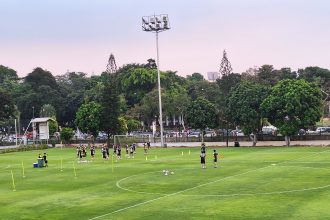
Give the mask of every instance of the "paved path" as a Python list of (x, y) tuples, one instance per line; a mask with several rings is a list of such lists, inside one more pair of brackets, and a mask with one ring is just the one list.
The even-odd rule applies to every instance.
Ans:
[[(330, 146), (330, 140), (315, 140), (311, 141), (291, 141), (290, 147), (291, 146)], [(176, 143), (167, 143), (168, 148), (169, 147), (199, 147), (201, 146), (201, 142), (180, 142)], [(257, 147), (260, 146), (285, 146), (285, 141), (261, 141), (257, 142)], [(206, 146), (225, 147), (226, 147), (226, 142), (205, 142)], [(252, 142), (248, 141), (242, 141), (238, 143), (240, 144), (240, 146), (248, 147), (252, 146)], [(17, 147), (14, 145), (12, 146), (0, 146), (0, 149), (13, 148)], [(161, 143), (151, 143), (152, 148), (153, 147), (159, 147)], [(234, 146), (234, 142), (228, 142), (228, 147), (232, 147)], [(56, 147), (60, 147), (63, 145), (57, 144)], [(137, 146), (143, 146), (142, 142)], [(74, 146), (79, 146), (79, 144), (78, 144)], [(101, 144), (96, 144), (99, 145)]]
[[(291, 146), (330, 146), (330, 140), (315, 140), (311, 141), (291, 141), (290, 147)], [(201, 142), (181, 142), (179, 143), (167, 143), (167, 146), (172, 147), (170, 146), (177, 147), (197, 147), (201, 146)], [(258, 143), (257, 141), (257, 146), (286, 146), (284, 141), (259, 141)], [(226, 142), (205, 142), (206, 147), (207, 146), (217, 146), (221, 147), (221, 146), (225, 147), (226, 146)], [(252, 146), (252, 142), (246, 141), (243, 141), (239, 142), (240, 146)], [(232, 147), (234, 146), (234, 142), (228, 142), (228, 146)], [(160, 146), (160, 143), (152, 143), (151, 146)]]

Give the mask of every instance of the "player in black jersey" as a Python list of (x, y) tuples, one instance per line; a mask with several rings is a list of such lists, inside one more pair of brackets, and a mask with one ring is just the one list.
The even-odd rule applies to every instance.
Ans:
[(214, 168), (217, 168), (218, 164), (218, 154), (214, 148), (213, 156), (214, 160)]
[(200, 155), (201, 161), (201, 166), (204, 170), (206, 167), (205, 162), (206, 154), (205, 153), (201, 153)]

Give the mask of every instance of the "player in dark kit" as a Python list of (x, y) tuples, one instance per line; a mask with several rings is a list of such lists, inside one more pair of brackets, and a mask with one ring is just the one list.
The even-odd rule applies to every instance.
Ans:
[(95, 151), (95, 146), (93, 145), (92, 144), (90, 148), (91, 158), (94, 159)]
[(206, 153), (206, 148), (204, 143), (202, 143), (201, 149), (201, 153), (205, 153), (204, 154)]
[(48, 167), (48, 164), (47, 155), (48, 154), (44, 153), (43, 157), (44, 165), (45, 163), (44, 167)]
[(201, 153), (200, 155), (201, 161), (201, 166), (204, 170), (206, 168), (205, 164), (205, 160), (206, 154), (205, 153)]
[(218, 161), (218, 154), (214, 148), (213, 156), (214, 158), (214, 168), (218, 168), (217, 167), (218, 163), (217, 165)]

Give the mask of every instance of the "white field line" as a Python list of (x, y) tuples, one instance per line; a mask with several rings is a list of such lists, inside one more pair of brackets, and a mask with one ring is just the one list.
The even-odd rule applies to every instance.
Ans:
[(330, 183), (329, 185), (323, 185), (325, 186), (307, 188), (290, 190), (280, 191), (269, 192), (253, 193), (246, 193), (228, 194), (221, 194), (217, 195), (213, 194), (208, 194), (194, 195), (190, 194), (186, 195), (181, 195), (184, 196), (203, 197), (229, 197), (242, 196), (246, 196), (265, 195), (270, 195), (281, 194), (299, 192), (308, 191), (321, 189), (328, 188), (330, 187)]

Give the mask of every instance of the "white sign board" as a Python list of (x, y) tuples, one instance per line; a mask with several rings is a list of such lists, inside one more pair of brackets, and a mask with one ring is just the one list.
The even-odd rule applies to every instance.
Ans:
[(49, 138), (49, 129), (48, 122), (41, 122), (43, 123), (39, 123), (39, 139), (42, 140), (48, 140)]

